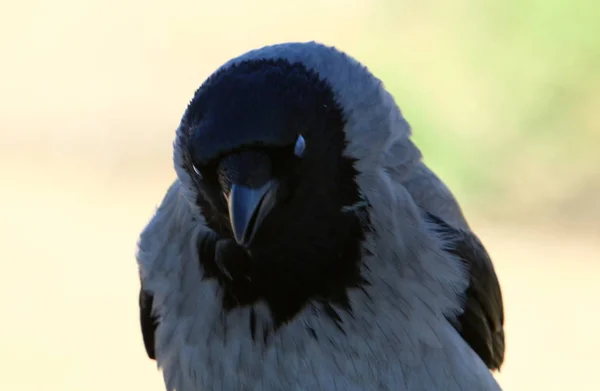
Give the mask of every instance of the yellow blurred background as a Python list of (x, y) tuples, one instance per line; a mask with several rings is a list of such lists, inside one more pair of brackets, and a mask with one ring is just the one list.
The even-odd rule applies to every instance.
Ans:
[(0, 284), (0, 390), (164, 390), (161, 377), (145, 354), (138, 324), (138, 280), (134, 254), (138, 235), (174, 177), (171, 160), (171, 144), (177, 124), (196, 87), (221, 63), (247, 50), (275, 42), (317, 40), (343, 49), (367, 65), (391, 89), (411, 126), (427, 161), (456, 192), (473, 226), (491, 252), (503, 287), (506, 311), (507, 357), (499, 379), (505, 390), (598, 390), (600, 267), (600, 114), (600, 6), (591, 1), (528, 0), (496, 2), (472, 0), (439, 1), (367, 0), (295, 1), (200, 1), (31, 0), (4, 2), (0, 6), (0, 226), (2, 241)]

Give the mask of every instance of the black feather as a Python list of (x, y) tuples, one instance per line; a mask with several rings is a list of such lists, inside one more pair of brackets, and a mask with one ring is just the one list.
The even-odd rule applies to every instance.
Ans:
[[(365, 282), (361, 275), (362, 247), (369, 216), (359, 208), (347, 213), (344, 208), (355, 205), (362, 200), (356, 180), (355, 159), (344, 155), (347, 143), (345, 136), (346, 117), (327, 82), (301, 64), (280, 59), (246, 61), (216, 72), (198, 89), (181, 122), (186, 131), (180, 141), (189, 166), (192, 162), (203, 175), (198, 182), (198, 202), (208, 227), (215, 232), (214, 246), (208, 251), (199, 244), (200, 261), (205, 278), (216, 279), (223, 289), (223, 307), (225, 311), (264, 300), (269, 307), (276, 328), (290, 320), (310, 301), (336, 305), (336, 309), (351, 311), (347, 293), (348, 288), (361, 287)], [(253, 242), (251, 256), (233, 240), (226, 205), (221, 194), (228, 191), (228, 182), (235, 177), (237, 181), (254, 178), (253, 173), (260, 173), (255, 177), (262, 181), (265, 173), (278, 180), (277, 205), (263, 223)], [(302, 159), (294, 154), (294, 146), (298, 135), (302, 135), (307, 144)], [(329, 310), (330, 319), (339, 325), (339, 315)], [(259, 338), (261, 331), (250, 324), (251, 331)]]
[(141, 286), (139, 294), (140, 321), (145, 349), (149, 358), (155, 360), (155, 333), (159, 323), (158, 317), (152, 314), (153, 296), (147, 292)]
[(447, 242), (448, 246), (446, 250), (461, 260), (467, 267), (471, 283), (465, 293), (465, 303), (464, 312), (456, 319), (451, 321), (465, 340), (480, 357), (489, 369), (496, 370), (503, 364), (505, 351), (504, 312), (502, 294), (498, 279), (491, 260), (485, 248), (477, 236), (471, 231), (455, 228), (437, 216), (427, 213), (427, 218), (435, 224), (435, 229)]

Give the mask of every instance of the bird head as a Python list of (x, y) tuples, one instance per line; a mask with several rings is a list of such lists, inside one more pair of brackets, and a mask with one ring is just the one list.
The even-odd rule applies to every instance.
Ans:
[(208, 225), (222, 237), (230, 237), (252, 254), (272, 245), (274, 241), (280, 241), (292, 250), (304, 240), (314, 239), (318, 231), (323, 235), (331, 234), (331, 229), (341, 230), (342, 208), (357, 203), (360, 199), (353, 159), (345, 156), (344, 115), (334, 98), (330, 87), (314, 73), (301, 64), (281, 60), (253, 60), (242, 62), (216, 73), (199, 89), (190, 104), (184, 119), (188, 132), (184, 150), (187, 156), (187, 172), (193, 178), (197, 188), (197, 201)]
[[(381, 158), (381, 147), (395, 137), (390, 131), (390, 110), (398, 110), (393, 102), (387, 108), (380, 84), (365, 68), (339, 52), (318, 44), (311, 43), (277, 47), (247, 54), (221, 67), (202, 84), (189, 104), (177, 133), (175, 145), (175, 160), (178, 176), (188, 190), (189, 200), (195, 204), (206, 225), (215, 233), (218, 240), (214, 256), (199, 256), (207, 275), (217, 277), (237, 305), (263, 299), (287, 319), (308, 300), (315, 297), (344, 300), (346, 288), (361, 285), (360, 260), (369, 219), (364, 210), (369, 206), (359, 182), (360, 164)], [(371, 120), (384, 131), (363, 132)], [(355, 91), (339, 91), (346, 77)], [(362, 173), (370, 174), (364, 167)]]

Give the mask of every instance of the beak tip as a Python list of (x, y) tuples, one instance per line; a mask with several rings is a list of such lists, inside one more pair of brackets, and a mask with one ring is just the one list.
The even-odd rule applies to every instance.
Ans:
[(266, 182), (263, 186), (256, 188), (251, 188), (244, 186), (233, 184), (228, 197), (228, 207), (232, 231), (234, 238), (239, 245), (246, 248), (250, 245), (255, 234), (263, 219), (270, 210), (274, 201), (269, 195), (274, 187), (274, 180)]
[(240, 228), (236, 229), (236, 227), (232, 222), (232, 228), (234, 239), (236, 242), (238, 244), (245, 247), (247, 243), (244, 240), (244, 232), (239, 229)]

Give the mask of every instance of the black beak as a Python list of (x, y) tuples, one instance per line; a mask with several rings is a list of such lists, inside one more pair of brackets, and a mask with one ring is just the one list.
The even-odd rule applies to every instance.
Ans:
[(234, 236), (237, 243), (245, 247), (250, 245), (257, 231), (265, 218), (272, 209), (275, 204), (275, 194), (277, 186), (275, 180), (270, 180), (260, 187), (254, 188), (233, 184), (227, 197), (230, 221)]

